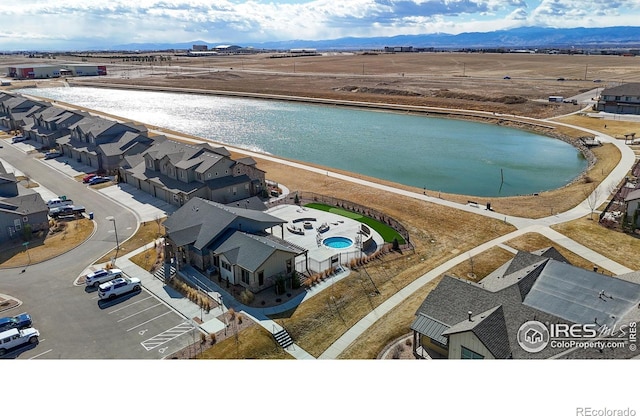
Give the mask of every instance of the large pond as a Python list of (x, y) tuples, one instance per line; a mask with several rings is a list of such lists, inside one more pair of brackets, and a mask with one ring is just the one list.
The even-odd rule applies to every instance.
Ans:
[(232, 146), (349, 171), (402, 184), (437, 191), (487, 197), (531, 194), (564, 186), (578, 176), (587, 166), (587, 161), (577, 149), (562, 141), (520, 130), (496, 125), (379, 111), (362, 110), (331, 106), (192, 94), (78, 87), (68, 88), (60, 87), (16, 90), (16, 92), (44, 97), (93, 109), (156, 126), (186, 133)]

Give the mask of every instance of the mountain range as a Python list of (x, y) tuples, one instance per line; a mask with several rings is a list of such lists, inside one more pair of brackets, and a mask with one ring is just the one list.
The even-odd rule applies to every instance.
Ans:
[[(616, 26), (600, 28), (571, 28), (525, 27), (487, 32), (470, 32), (453, 35), (444, 33), (415, 35), (403, 35), (388, 37), (370, 37), (364, 38), (348, 37), (324, 40), (298, 40), (276, 41), (237, 45), (256, 49), (287, 50), (293, 48), (313, 48), (319, 50), (353, 50), (382, 49), (386, 46), (411, 46), (416, 48), (454, 49), (475, 48), (567, 48), (586, 49), (619, 48), (640, 48), (640, 26)], [(193, 45), (202, 45), (217, 46), (223, 42), (213, 44), (200, 40), (190, 42), (176, 43), (139, 43), (113, 46), (113, 50), (146, 50), (191, 49)], [(225, 42), (230, 45), (235, 42)]]

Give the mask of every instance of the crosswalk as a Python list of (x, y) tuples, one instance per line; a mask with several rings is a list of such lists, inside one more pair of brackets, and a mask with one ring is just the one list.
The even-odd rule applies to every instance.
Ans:
[(195, 328), (193, 324), (189, 322), (184, 322), (140, 343), (148, 351), (156, 348), (190, 331), (195, 330)]

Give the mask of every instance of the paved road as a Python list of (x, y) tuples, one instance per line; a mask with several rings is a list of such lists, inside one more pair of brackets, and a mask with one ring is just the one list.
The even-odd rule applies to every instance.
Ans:
[[(634, 162), (635, 156), (627, 146), (609, 136), (593, 131), (582, 129), (588, 133), (595, 134), (602, 142), (611, 142), (621, 150), (622, 156), (621, 162), (594, 192), (590, 197), (576, 207), (566, 212), (560, 213), (536, 220), (505, 215), (500, 213), (436, 198), (387, 186), (305, 165), (296, 162), (284, 161), (275, 157), (227, 146), (229, 150), (255, 157), (281, 163), (363, 185), (394, 193), (509, 222), (516, 227), (516, 231), (483, 244), (459, 255), (422, 276), (393, 296), (365, 317), (327, 349), (319, 358), (336, 358), (360, 335), (381, 316), (389, 311), (425, 284), (455, 265), (485, 250), (528, 232), (538, 232), (544, 234), (553, 241), (581, 255), (596, 264), (617, 274), (631, 271), (548, 228), (549, 226), (582, 217), (590, 212), (592, 206), (598, 206), (606, 200), (613, 186), (621, 180)], [(63, 192), (74, 199), (81, 186), (86, 192), (86, 187), (74, 181), (71, 188), (56, 186), (56, 180), (48, 178), (42, 182), (55, 191)], [(38, 178), (47, 172), (33, 162), (25, 164), (26, 173)], [(112, 214), (114, 207), (107, 204), (95, 209), (98, 220)], [(530, 118), (508, 115), (499, 115), (536, 123), (540, 120)], [(20, 157), (11, 150), (8, 155), (8, 161), (20, 162)], [(189, 140), (160, 130), (157, 133), (182, 140)], [(109, 237), (103, 231), (95, 240), (105, 242)], [(129, 221), (124, 213), (116, 218), (119, 223)], [(296, 350), (295, 356), (310, 357), (304, 351)], [(492, 113), (471, 111), (466, 113), (489, 115)], [(264, 317), (257, 317), (258, 321), (264, 322)], [(547, 120), (559, 125), (564, 123)], [(107, 228), (112, 224), (108, 223)]]
[[(68, 359), (89, 358), (157, 358), (158, 354), (150, 354), (142, 348), (137, 338), (124, 339), (127, 334), (124, 321), (118, 322), (110, 312), (116, 309), (99, 303), (95, 292), (88, 292), (81, 286), (73, 285), (76, 278), (83, 273), (87, 266), (115, 247), (115, 230), (112, 222), (106, 220), (106, 216), (114, 216), (117, 223), (117, 230), (120, 243), (134, 234), (138, 225), (136, 216), (119, 204), (73, 179), (56, 171), (49, 164), (20, 150), (28, 147), (6, 144), (0, 151), (0, 157), (10, 165), (32, 178), (55, 195), (63, 194), (86, 206), (87, 211), (93, 211), (96, 230), (89, 240), (69, 252), (46, 262), (17, 268), (4, 269), (0, 271), (1, 292), (10, 294), (23, 302), (23, 306), (11, 312), (30, 312), (34, 318), (34, 326), (42, 332), (41, 342), (38, 347), (20, 354), (20, 358), (64, 358)], [(146, 296), (142, 295), (135, 299), (123, 298), (121, 302), (134, 304)], [(175, 317), (177, 323), (182, 322), (184, 317)], [(60, 164), (59, 160), (52, 160), (50, 164)]]

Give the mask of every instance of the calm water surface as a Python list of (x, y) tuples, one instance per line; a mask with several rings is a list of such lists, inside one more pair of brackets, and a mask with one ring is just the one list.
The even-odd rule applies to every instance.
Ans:
[(528, 194), (560, 187), (570, 182), (587, 167), (587, 162), (577, 149), (562, 141), (515, 129), (487, 124), (376, 111), (360, 110), (329, 106), (250, 99), (158, 92), (76, 87), (70, 88), (59, 87), (16, 90), (23, 93), (45, 97), (101, 111), (156, 126), (186, 133), (228, 145), (340, 169), (416, 187), (445, 192), (481, 196), (506, 196)]

